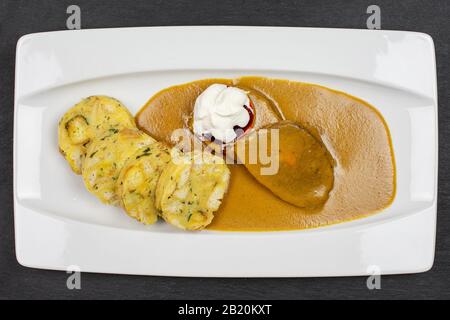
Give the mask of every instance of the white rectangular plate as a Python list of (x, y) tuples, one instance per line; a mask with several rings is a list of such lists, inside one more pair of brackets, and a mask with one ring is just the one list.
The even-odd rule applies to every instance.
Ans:
[[(433, 41), (428, 35), (410, 32), (263, 27), (153, 27), (55, 32), (28, 35), (21, 38), (17, 46), (14, 141), (14, 190), (16, 253), (19, 263), (29, 267), (63, 270), (72, 265), (80, 267), (82, 271), (152, 275), (235, 277), (347, 276), (378, 272), (385, 274), (424, 272), (433, 265), (436, 219), (437, 172), (437, 103), (435, 59)], [(317, 229), (285, 232), (237, 233), (206, 231), (192, 233), (176, 230), (165, 224), (145, 226), (127, 217), (117, 208), (102, 205), (84, 189), (81, 178), (73, 174), (59, 153), (57, 145), (57, 122), (64, 112), (83, 97), (95, 94), (111, 95), (122, 101), (134, 113), (156, 92), (168, 86), (209, 77), (233, 77), (250, 74), (316, 83), (352, 94), (376, 106), (385, 118), (391, 130), (397, 167), (397, 195), (391, 207), (369, 218)]]

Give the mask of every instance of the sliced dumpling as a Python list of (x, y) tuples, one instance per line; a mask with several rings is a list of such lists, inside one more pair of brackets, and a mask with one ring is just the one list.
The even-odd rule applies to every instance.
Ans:
[(141, 148), (149, 145), (155, 142), (155, 140), (143, 132), (137, 129), (125, 128), (121, 130), (116, 130), (106, 133), (104, 137), (93, 140), (88, 149), (87, 148), (86, 158), (83, 165), (82, 174), (86, 188), (104, 203), (116, 205), (120, 205), (119, 198), (116, 193), (116, 183), (119, 177), (120, 172), (127, 160)]
[(156, 205), (165, 221), (179, 228), (190, 230), (197, 230), (202, 229), (211, 223), (214, 217), (214, 212), (218, 210), (229, 184), (230, 177), (230, 173), (229, 169), (222, 158), (206, 152), (194, 151), (194, 152), (179, 154), (172, 152), (172, 160), (164, 169), (158, 183), (156, 191)]
[(133, 116), (121, 102), (113, 98), (105, 96), (91, 96), (81, 101), (64, 114), (58, 125), (58, 131), (59, 149), (69, 163), (73, 171), (78, 174), (81, 174), (82, 167), (89, 144), (97, 137), (104, 136), (105, 132), (113, 132), (123, 128), (133, 128), (136, 126)]
[(163, 169), (171, 161), (170, 151), (168, 147), (161, 143), (157, 142), (141, 148), (130, 158), (122, 169), (117, 184), (117, 192), (120, 198), (122, 206), (130, 216), (145, 224), (154, 224), (157, 220), (158, 212), (155, 206), (155, 194), (157, 183)]

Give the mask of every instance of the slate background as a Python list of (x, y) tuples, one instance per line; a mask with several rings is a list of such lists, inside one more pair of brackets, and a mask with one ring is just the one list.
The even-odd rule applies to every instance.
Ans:
[[(450, 25), (450, 0), (431, 0), (425, 1), (409, 0), (397, 1), (387, 0), (353, 1), (335, 0), (313, 1), (259, 1), (255, 0), (227, 1), (185, 0), (167, 1), (107, 1), (103, 0), (23, 1), (0, 0), (0, 198), (0, 298), (5, 299), (95, 299), (102, 298), (121, 299), (142, 298), (159, 299), (212, 299), (216, 298), (233, 299), (350, 299), (413, 299), (450, 298), (450, 248), (449, 185), (450, 171), (448, 165), (450, 154), (449, 64), (448, 50)], [(382, 29), (419, 31), (430, 34), (435, 42), (438, 72), (439, 98), (439, 182), (437, 247), (434, 267), (427, 273), (411, 275), (387, 276), (382, 277), (382, 289), (369, 291), (366, 287), (366, 277), (342, 278), (294, 279), (226, 279), (149, 277), (89, 274), (82, 274), (82, 289), (70, 291), (66, 287), (67, 274), (63, 272), (36, 270), (22, 267), (16, 262), (14, 250), (12, 174), (13, 111), (15, 46), (19, 37), (28, 33), (66, 29), (66, 8), (71, 4), (79, 4), (82, 12), (82, 28), (182, 25), (254, 25), (353, 28), (366, 28), (366, 8), (373, 3), (381, 6)]]

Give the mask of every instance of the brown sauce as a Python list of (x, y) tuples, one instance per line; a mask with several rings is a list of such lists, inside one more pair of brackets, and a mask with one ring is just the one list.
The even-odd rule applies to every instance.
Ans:
[(209, 79), (197, 81), (165, 89), (152, 97), (136, 116), (138, 126), (156, 139), (171, 144), (171, 132), (176, 129), (186, 127), (197, 96), (212, 83), (222, 83), (236, 86), (250, 91), (250, 98), (255, 110), (254, 128), (259, 128), (276, 123), (285, 119), (296, 123), (304, 128), (318, 140), (325, 144), (334, 161), (334, 183), (327, 199), (323, 206), (314, 208), (303, 208), (290, 204), (276, 196), (253, 177), (244, 165), (231, 165), (231, 183), (227, 194), (209, 229), (232, 231), (267, 231), (303, 229), (328, 225), (359, 218), (378, 212), (391, 204), (395, 195), (395, 161), (389, 131), (384, 120), (377, 110), (366, 102), (346, 94), (316, 85), (298, 82), (258, 77), (244, 77), (236, 79)]

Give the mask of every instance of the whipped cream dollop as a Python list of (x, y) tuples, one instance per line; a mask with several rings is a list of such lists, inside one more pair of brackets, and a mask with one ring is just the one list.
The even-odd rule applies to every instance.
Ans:
[(250, 108), (250, 101), (246, 91), (240, 89), (235, 87), (227, 86), (223, 84), (212, 84), (197, 97), (194, 107), (193, 124), (193, 129), (195, 134), (206, 137), (212, 136), (217, 140), (227, 143), (233, 141), (237, 136), (234, 127), (244, 128), (250, 121), (250, 115), (246, 108)]

